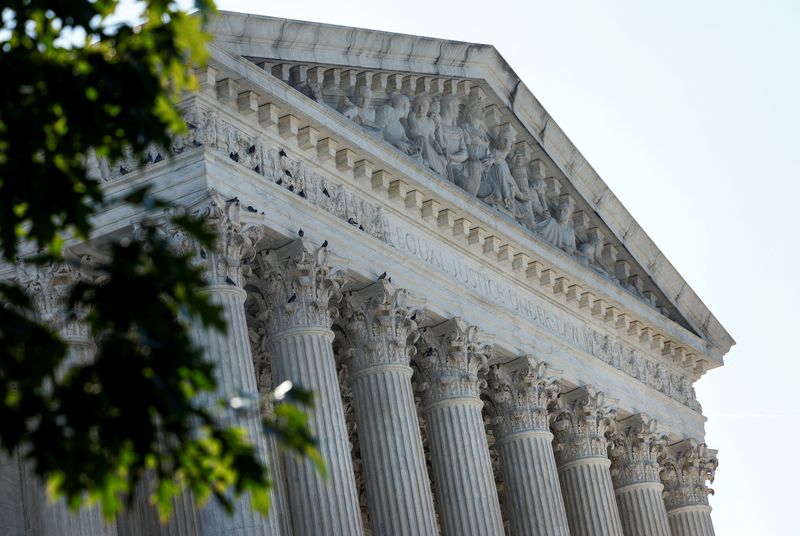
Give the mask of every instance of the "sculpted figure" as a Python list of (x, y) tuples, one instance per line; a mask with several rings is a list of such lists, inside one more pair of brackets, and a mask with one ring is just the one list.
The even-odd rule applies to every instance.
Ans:
[(346, 98), (340, 108), (340, 112), (346, 117), (350, 119), (366, 130), (377, 135), (382, 135), (382, 130), (376, 121), (376, 110), (371, 106), (372, 96), (372, 92), (370, 88), (364, 84), (356, 85), (354, 93), (353, 102)]
[(408, 137), (418, 150), (418, 158), (421, 163), (441, 175), (445, 175), (446, 171), (445, 167), (446, 163), (442, 156), (438, 141), (436, 137), (437, 125), (439, 121), (438, 115), (434, 114), (432, 118), (428, 116), (431, 104), (429, 97), (423, 94), (416, 95), (411, 104), (411, 111), (406, 123)]
[(406, 133), (406, 129), (404, 124), (409, 113), (410, 105), (408, 97), (400, 93), (394, 93), (391, 98), (390, 104), (385, 105), (382, 112), (384, 122), (383, 131), (383, 138), (404, 153), (412, 155), (418, 153), (418, 148), (413, 145)]
[(504, 125), (499, 131), (490, 152), (490, 163), (485, 172), (484, 185), (479, 189), (478, 196), (482, 197), (483, 191), (488, 192), (488, 203), (504, 208), (515, 214), (515, 201), (527, 202), (528, 198), (521, 193), (506, 161), (516, 139), (516, 134), (510, 125)]
[(472, 97), (468, 101), (465, 111), (466, 124), (464, 130), (468, 156), (464, 169), (465, 175), (460, 186), (465, 190), (473, 195), (478, 196), (482, 188), (482, 198), (491, 193), (483, 183), (486, 170), (493, 161), (490, 152), (490, 142), (484, 122), (484, 112), (483, 99)]
[(581, 262), (597, 268), (599, 270), (603, 270), (602, 263), (602, 253), (604, 244), (599, 239), (597, 236), (592, 236), (587, 241), (582, 243), (578, 248)]
[(546, 241), (570, 254), (576, 254), (576, 240), (572, 217), (574, 210), (574, 203), (571, 198), (567, 198), (559, 203), (556, 218), (550, 217), (546, 220), (537, 226), (537, 230), (542, 237)]
[(440, 122), (437, 136), (446, 168), (446, 176), (449, 181), (459, 184), (463, 184), (464, 180), (463, 164), (468, 156), (464, 133), (463, 129), (456, 124), (459, 110), (459, 98), (453, 95), (445, 95), (440, 102)]

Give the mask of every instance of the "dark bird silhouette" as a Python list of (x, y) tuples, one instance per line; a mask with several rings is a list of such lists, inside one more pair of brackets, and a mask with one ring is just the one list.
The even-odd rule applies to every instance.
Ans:
[(287, 189), (291, 192), (295, 191), (294, 190), (294, 186), (293, 185), (289, 185)]
[(296, 293), (292, 295), (287, 302), (288, 303), (292, 303), (296, 301), (297, 297)]
[(236, 286), (236, 283), (228, 276), (226, 276), (226, 283), (233, 286)]
[(358, 225), (358, 222), (356, 221), (351, 217), (347, 220), (349, 224), (354, 225)]
[(226, 203), (230, 203), (237, 202), (239, 201), (238, 197), (235, 197), (225, 200)]
[(385, 279), (387, 275), (387, 272), (384, 272), (376, 279), (379, 280), (379, 281)]
[(254, 145), (253, 145), (249, 147), (247, 151), (248, 154), (254, 154), (256, 150), (256, 146)]
[(301, 237), (305, 236), (304, 235), (304, 231), (301, 229), (299, 229), (298, 234)]
[(252, 213), (256, 213), (257, 211), (253, 206), (249, 205), (246, 208), (247, 211)]
[(298, 194), (300, 197), (305, 198), (307, 197), (304, 191), (305, 190), (301, 190)]
[(325, 188), (323, 188), (322, 192), (326, 197), (330, 197), (330, 195), (327, 189)]
[(281, 178), (278, 178), (276, 182), (276, 184), (281, 185), (283, 182)]
[(279, 152), (279, 156), (284, 157), (288, 156), (287, 155), (286, 153), (282, 148)]
[(362, 226), (364, 225), (360, 225), (358, 226), (359, 230), (363, 231), (366, 229)]
[(323, 248), (327, 248), (328, 245), (328, 241), (326, 240), (322, 243), (321, 247)]
[(239, 157), (238, 153), (231, 152), (229, 155), (230, 159), (236, 162), (239, 162)]

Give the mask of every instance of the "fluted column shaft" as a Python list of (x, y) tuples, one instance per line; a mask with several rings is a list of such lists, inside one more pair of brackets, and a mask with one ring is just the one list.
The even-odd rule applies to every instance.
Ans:
[(623, 531), (626, 536), (670, 536), (669, 524), (662, 494), (663, 486), (660, 481), (660, 466), (658, 460), (664, 454), (667, 440), (666, 436), (656, 432), (657, 423), (644, 414), (636, 414), (619, 422), (617, 430), (612, 434), (609, 452), (612, 463), (611, 470)]
[(308, 411), (308, 425), (318, 440), (318, 448), (327, 469), (327, 480), (309, 460), (290, 454), (285, 457), (286, 480), (292, 527), (295, 535), (357, 536), (363, 533), (347, 430), (332, 345), (331, 316), (329, 306), (340, 299), (340, 286), (344, 276), (341, 271), (332, 271), (333, 256), (324, 248), (315, 248), (305, 239), (301, 238), (281, 248), (260, 254), (258, 258), (258, 274), (250, 280), (266, 319), (267, 349), (272, 357), (272, 376), (276, 386), (287, 380), (314, 393), (314, 408)]
[(437, 534), (436, 519), (412, 388), (408, 341), (418, 338), (416, 318), (421, 312), (405, 291), (395, 289), (384, 279), (356, 292), (348, 293), (345, 298), (344, 323), (353, 347), (347, 353), (351, 355), (350, 374), (370, 522), (374, 534), (392, 536)]
[(548, 432), (530, 432), (509, 437), (504, 440), (498, 439), (496, 446), (500, 455), (504, 481), (507, 491), (508, 508), (511, 516), (511, 534), (520, 536), (528, 534), (569, 536), (569, 528), (552, 447), (552, 434)]
[(668, 513), (669, 525), (672, 536), (714, 536), (715, 534), (710, 514), (711, 510), (711, 506), (689, 506), (672, 510)]
[(548, 406), (558, 394), (559, 385), (556, 379), (546, 377), (547, 367), (545, 363), (538, 363), (530, 356), (523, 356), (507, 364), (491, 368), (488, 378), (489, 394), (493, 427), (506, 491), (507, 509), (510, 516), (510, 534), (522, 536), (530, 534), (560, 536), (569, 536), (569, 528), (558, 476), (552, 444), (553, 436), (548, 427)]
[(615, 490), (624, 534), (628, 536), (640, 535), (645, 536), (671, 536), (662, 494), (663, 485), (656, 483), (644, 482), (638, 484), (634, 484)]
[[(222, 308), (227, 327), (226, 333), (210, 330), (195, 331), (196, 340), (205, 350), (207, 358), (214, 364), (217, 389), (216, 396), (229, 400), (247, 393), (254, 394), (258, 392), (247, 331), (244, 309), (245, 290), (232, 285), (213, 285), (207, 288), (212, 302)], [(247, 497), (236, 502), (233, 514), (229, 515), (216, 502), (210, 502), (201, 512), (204, 535), (212, 536), (278, 535), (280, 531), (275, 519), (256, 512), (249, 506), (249, 501)], [(222, 415), (225, 424), (240, 426), (245, 429), (259, 459), (266, 465), (268, 457), (265, 437), (258, 412), (250, 411), (234, 414)]]
[(479, 397), (477, 371), (486, 365), (491, 348), (479, 342), (476, 328), (465, 324), (457, 318), (434, 327), (423, 330), (423, 350), (418, 360), (426, 386), (423, 410), (427, 426), (442, 531), (445, 536), (483, 536), (504, 535), (504, 530), (482, 414), (483, 403)]
[(613, 423), (612, 412), (604, 406), (603, 395), (588, 387), (569, 394), (553, 425), (559, 477), (572, 536), (622, 536), (622, 526), (616, 503), (609, 467), (611, 463), (606, 454), (607, 443), (606, 435)]
[(362, 530), (348, 437), (332, 347), (333, 333), (329, 328), (298, 328), (272, 336), (269, 341), (273, 362), (273, 373), (276, 385), (287, 380), (314, 392), (316, 406), (308, 415), (310, 428), (319, 441), (319, 450), (326, 466), (328, 476), (327, 482), (309, 460), (299, 460), (293, 455), (286, 458), (286, 477), (293, 530), (298, 535), (341, 535), (360, 534)]

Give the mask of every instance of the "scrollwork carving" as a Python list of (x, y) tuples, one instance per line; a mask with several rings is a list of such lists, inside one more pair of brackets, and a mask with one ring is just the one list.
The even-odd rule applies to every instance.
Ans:
[(394, 288), (392, 284), (384, 279), (378, 281), (359, 291), (348, 292), (343, 296), (342, 321), (346, 330), (355, 343), (354, 356), (352, 363), (353, 373), (374, 365), (385, 364), (408, 365), (412, 355), (417, 351), (414, 345), (419, 337), (418, 323), (424, 318), (420, 302), (413, 299), (406, 290)]
[(555, 409), (552, 427), (555, 436), (554, 443), (556, 455), (560, 464), (588, 457), (607, 457), (608, 436), (615, 430), (616, 410), (607, 404), (604, 393), (595, 390), (590, 384), (569, 393), (560, 399), (558, 407)]
[(327, 251), (327, 247), (315, 247), (305, 238), (300, 238), (280, 248), (261, 252), (255, 257), (256, 273), (248, 279), (248, 285), (258, 292), (255, 299), (260, 300), (263, 315), (267, 321), (270, 333), (275, 334), (293, 327), (313, 327), (330, 329), (332, 318), (338, 313), (334, 306), (341, 300), (341, 288), (347, 279), (342, 267), (344, 262)]
[(646, 482), (660, 482), (660, 476), (661, 467), (659, 462), (666, 454), (667, 436), (657, 432), (657, 422), (644, 414), (638, 414), (624, 420), (620, 424), (619, 429), (612, 434), (609, 449), (609, 455), (612, 461), (611, 473), (616, 489), (629, 485)]
[(713, 483), (718, 463), (715, 450), (710, 449), (704, 444), (699, 444), (691, 438), (670, 446), (663, 462), (664, 470), (661, 477), (664, 487), (664, 498), (667, 510), (688, 506), (703, 506), (708, 505), (708, 495), (713, 495), (713, 490), (706, 483)]
[(480, 389), (484, 382), (479, 376), (479, 372), (484, 371), (493, 350), (491, 345), (483, 341), (477, 327), (468, 325), (460, 318), (456, 317), (434, 327), (424, 328), (421, 332), (418, 355), (414, 358), (424, 379), (420, 387), (424, 390), (426, 403), (429, 404), (451, 398), (468, 398), (479, 399)]
[(525, 355), (510, 363), (490, 367), (488, 375), (488, 395), (492, 403), (491, 408), (492, 423), (499, 439), (518, 432), (532, 431), (549, 432), (549, 408), (556, 402), (560, 389), (560, 383), (557, 378), (548, 375), (548, 365), (544, 362), (538, 362), (531, 356)]

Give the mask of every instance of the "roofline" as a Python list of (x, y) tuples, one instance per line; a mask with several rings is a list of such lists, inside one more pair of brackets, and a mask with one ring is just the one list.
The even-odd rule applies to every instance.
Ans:
[(735, 341), (633, 217), (501, 55), (494, 46), (328, 24), (225, 11), (221, 11), (210, 23), (208, 29), (213, 35), (217, 44), (241, 56), (272, 58), (298, 61), (297, 50), (305, 52), (302, 61), (324, 64), (349, 65), (370, 68), (484, 79), (556, 164), (560, 170), (626, 248), (694, 329), (718, 351), (720, 363)]

